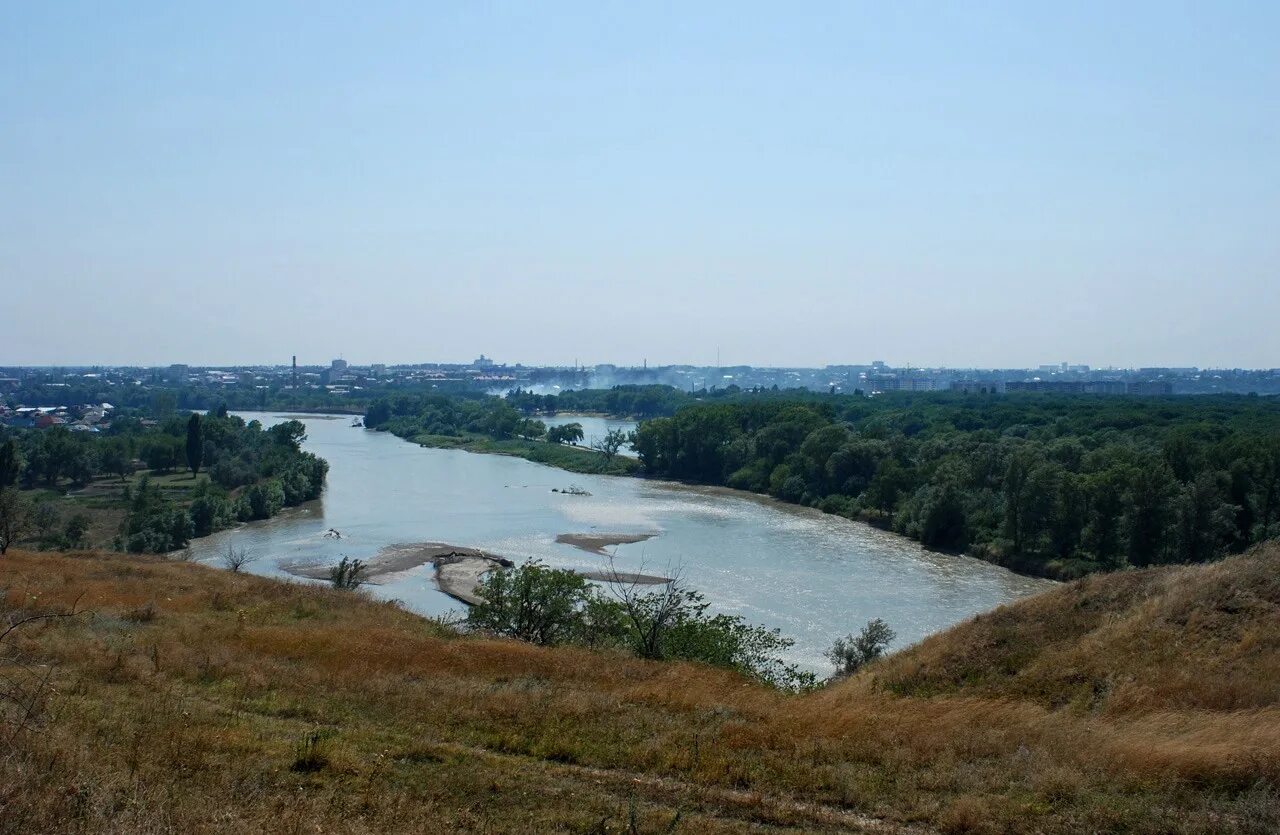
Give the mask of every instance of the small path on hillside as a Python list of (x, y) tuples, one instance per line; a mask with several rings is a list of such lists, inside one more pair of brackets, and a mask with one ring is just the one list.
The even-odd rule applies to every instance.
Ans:
[[(839, 805), (803, 800), (787, 794), (700, 784), (678, 778), (650, 774), (622, 768), (608, 768), (559, 762), (525, 754), (502, 752), (487, 747), (451, 741), (429, 739), (398, 732), (394, 734), (418, 752), (430, 751), (436, 754), (478, 758), (498, 766), (504, 773), (519, 774), (533, 786), (535, 777), (570, 785), (587, 783), (616, 796), (623, 805), (632, 797), (684, 812), (685, 820), (675, 832), (698, 831), (692, 816), (742, 824), (753, 829), (866, 833), (870, 835), (936, 835), (937, 829), (895, 822)], [(289, 727), (285, 737), (297, 734), (298, 719), (249, 710), (261, 722)], [(221, 714), (238, 714), (243, 712), (202, 694), (189, 694)]]
[(417, 741), (417, 746), (435, 748), (442, 752), (483, 758), (498, 762), (519, 763), (522, 770), (534, 765), (549, 776), (579, 782), (591, 782), (623, 797), (638, 795), (676, 809), (686, 809), (708, 817), (768, 827), (812, 829), (816, 827), (843, 832), (874, 833), (878, 835), (932, 835), (936, 830), (898, 823), (840, 806), (798, 799), (784, 794), (771, 794), (760, 791), (703, 785), (682, 780), (623, 769), (614, 769), (555, 762), (527, 755), (504, 753), (483, 747), (445, 741)]

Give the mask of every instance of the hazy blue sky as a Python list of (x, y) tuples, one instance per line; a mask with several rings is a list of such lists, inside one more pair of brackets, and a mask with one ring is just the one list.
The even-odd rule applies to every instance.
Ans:
[(811, 4), (677, 3), (16, 3), (0, 15), (0, 364), (284, 362), (469, 360), (482, 351), (501, 360), (547, 363), (711, 362), (814, 365), (875, 360), (922, 365), (1023, 365), (1062, 360), (1104, 365), (1280, 366), (1280, 3)]

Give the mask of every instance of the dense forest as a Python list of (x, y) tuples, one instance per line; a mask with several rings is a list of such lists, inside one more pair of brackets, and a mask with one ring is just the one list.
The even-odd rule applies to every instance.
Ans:
[(605, 389), (566, 390), (557, 394), (540, 395), (520, 389), (509, 391), (505, 397), (506, 401), (526, 415), (566, 413), (594, 413), (639, 419), (671, 415), (684, 406), (702, 402), (734, 402), (742, 400), (778, 400), (811, 402), (828, 401), (831, 396), (801, 388), (781, 389), (776, 386), (767, 389), (760, 387), (744, 388), (734, 385), (719, 388), (685, 391), (666, 385), (620, 385)]
[(970, 553), (1020, 571), (1064, 578), (1120, 567), (1207, 561), (1280, 535), (1280, 401), (1252, 396), (1137, 398), (1120, 396), (908, 394), (868, 397), (793, 391), (725, 389), (691, 394), (660, 386), (624, 386), (543, 396), (516, 389), (505, 398), (439, 395), (376, 401), (367, 412), (366, 425), (409, 437), (473, 434), (498, 439), (539, 440), (548, 437), (538, 414), (585, 411), (644, 417), (632, 439), (644, 472), (658, 477), (740, 488), (890, 528), (936, 549)]
[(27, 531), (43, 545), (77, 546), (87, 524), (82, 521), (56, 532), (41, 520), (54, 512), (54, 499), (65, 497), (84, 510), (108, 508), (124, 510), (113, 545), (118, 549), (136, 552), (166, 552), (184, 547), (192, 536), (202, 536), (240, 521), (268, 518), (286, 507), (319, 497), (329, 467), (325, 461), (300, 449), (306, 431), (299, 421), (288, 421), (265, 429), (256, 421), (249, 423), (220, 409), (216, 414), (174, 416), (153, 427), (131, 418), (116, 419), (105, 432), (73, 432), (61, 426), (37, 430), (0, 430), (1, 489), (21, 489), (27, 506), (21, 510)]
[(547, 427), (540, 421), (527, 417), (505, 399), (481, 394), (467, 395), (430, 395), (403, 395), (395, 398), (376, 400), (366, 411), (364, 421), (366, 428), (387, 430), (403, 437), (412, 437), (419, 434), (454, 436), (469, 432), (498, 439), (543, 437)]
[(1136, 399), (1123, 397), (919, 395), (883, 398), (836, 397), (695, 404), (639, 425), (634, 442), (645, 470), (655, 476), (741, 488), (885, 526), (937, 549), (969, 552), (1019, 570), (1061, 577), (1128, 566), (1207, 561), (1280, 534), (1280, 402), (1252, 397)]

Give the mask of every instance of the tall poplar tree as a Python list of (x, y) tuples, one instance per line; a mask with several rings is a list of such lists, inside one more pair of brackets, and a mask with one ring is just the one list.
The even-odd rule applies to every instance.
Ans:
[(0, 488), (12, 486), (17, 483), (21, 468), (21, 462), (18, 452), (16, 442), (11, 438), (0, 446)]
[(203, 457), (203, 443), (200, 418), (199, 413), (192, 413), (187, 425), (186, 456), (187, 462), (192, 472), (193, 476), (197, 475), (201, 466)]

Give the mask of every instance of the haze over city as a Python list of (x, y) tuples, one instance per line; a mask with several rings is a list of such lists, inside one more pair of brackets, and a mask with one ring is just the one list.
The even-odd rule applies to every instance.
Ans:
[(227, 3), (201, 7), (69, 3), (26, 5), (0, 28), (0, 281), (4, 295), (6, 364), (240, 364), (347, 356), (382, 362), (467, 361), (481, 351), (525, 363), (698, 363), (811, 366), (885, 358), (898, 365), (1025, 367), (1061, 359), (1101, 366), (1275, 367), (1280, 351), (1276, 218), (1280, 216), (1280, 58), (1275, 48), (1280, 12), (1271, 4), (936, 7), (825, 6), (794, 13), (730, 3), (638, 8), (621, 4), (460, 6)]

